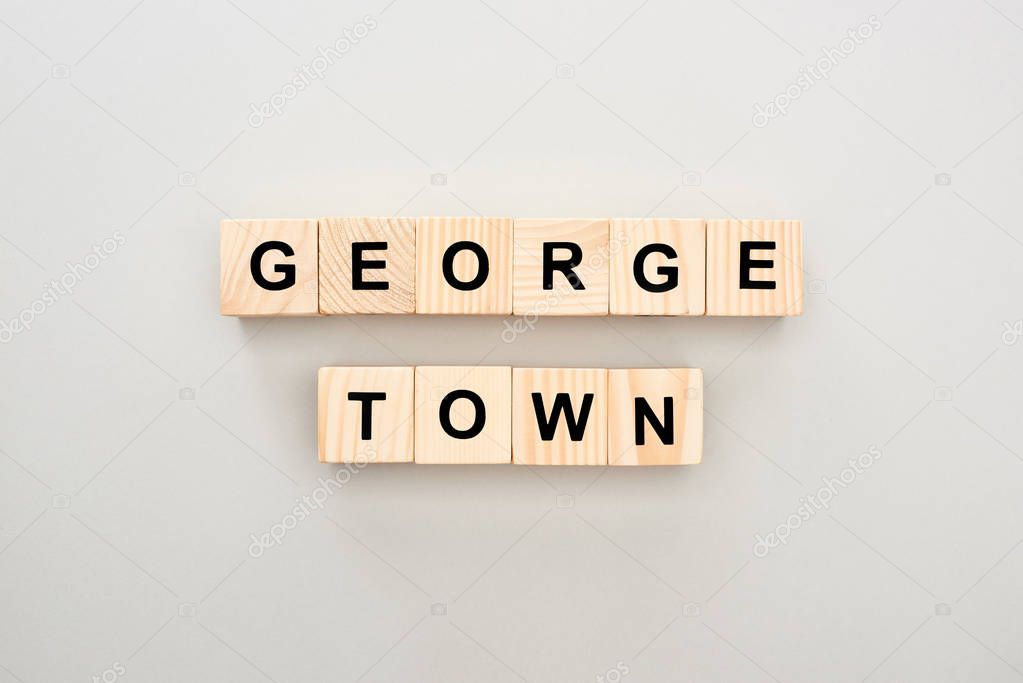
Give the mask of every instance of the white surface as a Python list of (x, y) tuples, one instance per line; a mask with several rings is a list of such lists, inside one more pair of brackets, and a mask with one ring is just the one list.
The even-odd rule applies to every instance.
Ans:
[[(0, 680), (229, 681), (617, 681), (619, 664), (627, 681), (1015, 681), (1023, 677), (1023, 527), (1020, 398), (1023, 340), (1002, 331), (1023, 316), (1019, 206), (1023, 175), (1023, 9), (1018, 1), (788, 2), (412, 2), (35, 2), (0, 2), (0, 320), (12, 320), (107, 237), (124, 241), (0, 349)], [(399, 317), (242, 321), (217, 316), (217, 224), (221, 217), (466, 214), (791, 217), (805, 221), (807, 279), (816, 281), (801, 319), (547, 319), (509, 345), (502, 319)], [(704, 464), (672, 470), (375, 467), (359, 472), (274, 546), (253, 559), (248, 546), (338, 471), (315, 462), (314, 370), (327, 364), (475, 364), (703, 367), (708, 381)], [(261, 127), (249, 126), (250, 111), (368, 14), (377, 28)], [(764, 128), (752, 125), (753, 107), (783, 93), (807, 65), (875, 14), (881, 27)], [(882, 455), (762, 559), (755, 545), (872, 445)]]

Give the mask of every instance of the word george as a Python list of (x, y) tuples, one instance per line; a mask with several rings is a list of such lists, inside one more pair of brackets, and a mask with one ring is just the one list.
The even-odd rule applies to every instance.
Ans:
[(221, 222), (221, 314), (237, 316), (276, 316), (392, 313), (517, 315), (529, 320), (541, 315), (784, 316), (802, 314), (803, 284), (801, 222), (785, 220), (619, 219), (525, 219), (471, 218), (325, 218), (317, 220), (225, 220)]
[(702, 370), (681, 368), (620, 369), (421, 366), (413, 367), (323, 367), (318, 371), (318, 450), (321, 463), (361, 463), (370, 462), (444, 464), (607, 465), (678, 465), (699, 463), (702, 451)]

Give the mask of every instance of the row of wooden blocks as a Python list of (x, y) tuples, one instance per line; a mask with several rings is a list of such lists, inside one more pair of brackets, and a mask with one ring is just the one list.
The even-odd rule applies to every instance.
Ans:
[(554, 315), (785, 316), (803, 312), (802, 236), (799, 220), (611, 219), (411, 218), (331, 218), (294, 220), (225, 220), (221, 222), (221, 314), (236, 316), (319, 315), (386, 313), (515, 315), (529, 316)]
[(318, 371), (318, 450), (321, 463), (519, 464), (534, 465), (682, 465), (701, 461), (703, 424), (702, 371), (698, 369), (568, 369), (496, 367), (422, 366), (414, 367), (323, 367)]

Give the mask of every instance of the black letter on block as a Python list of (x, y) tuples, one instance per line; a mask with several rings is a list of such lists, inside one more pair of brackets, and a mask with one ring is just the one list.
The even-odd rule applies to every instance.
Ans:
[(662, 443), (668, 445), (674, 445), (674, 424), (673, 397), (664, 397), (664, 411), (665, 417), (663, 423), (657, 418), (648, 402), (643, 397), (635, 397), (634, 401), (635, 411), (635, 437), (636, 445), (643, 446), (646, 441), (645, 437), (644, 420), (648, 421)]
[(740, 265), (739, 269), (740, 279), (740, 289), (766, 289), (771, 290), (776, 289), (776, 281), (750, 281), (750, 271), (754, 268), (774, 268), (774, 260), (751, 260), (751, 251), (756, 250), (773, 250), (777, 247), (775, 241), (742, 241), (740, 245)]
[(657, 284), (651, 282), (646, 278), (643, 268), (645, 259), (652, 253), (659, 253), (675, 260), (678, 256), (676, 251), (671, 246), (661, 243), (653, 243), (644, 246), (637, 252), (633, 265), (633, 273), (637, 283), (641, 288), (649, 292), (660, 293), (669, 291), (677, 287), (679, 282), (678, 268), (674, 266), (657, 266), (656, 273), (666, 277), (664, 282)]
[[(443, 430), (450, 436), (457, 439), (469, 439), (479, 435), (485, 426), (486, 416), (486, 411), (484, 403), (479, 395), (469, 390), (456, 390), (445, 395), (440, 404), (439, 413), (440, 422)], [(451, 406), (457, 399), (467, 399), (474, 405), (475, 415), (472, 425), (464, 430), (456, 429), (452, 424), (450, 418)]]
[(352, 290), (386, 290), (390, 287), (388, 281), (375, 281), (367, 282), (363, 280), (363, 269), (382, 269), (386, 267), (386, 262), (382, 260), (363, 260), (364, 251), (387, 250), (387, 242), (352, 242)]
[(378, 400), (386, 400), (386, 392), (348, 392), (348, 400), (361, 402), (362, 406), (360, 440), (368, 440), (372, 438), (372, 402)]
[(283, 274), (284, 277), (277, 281), (269, 281), (263, 275), (261, 269), (262, 258), (269, 251), (277, 250), (287, 257), (294, 256), (295, 252), (289, 244), (279, 241), (267, 241), (258, 245), (252, 254), (250, 261), (250, 269), (253, 279), (261, 288), (272, 291), (278, 291), (288, 289), (296, 283), (296, 267), (291, 264), (277, 264), (273, 267), (275, 272)]
[[(461, 291), (469, 291), (477, 289), (483, 285), (489, 274), (489, 258), (481, 245), (470, 241), (459, 241), (450, 245), (445, 252), (442, 259), (442, 272), (445, 279), (451, 287)], [(463, 250), (471, 251), (478, 257), (478, 270), (476, 276), (471, 280), (467, 282), (460, 281), (454, 276), (453, 263), (456, 253)]]
[[(574, 290), (585, 290), (584, 286), (573, 269), (582, 262), (582, 251), (580, 245), (570, 242), (543, 242), (543, 249), (542, 280), (544, 290), (553, 290), (553, 272), (557, 270), (563, 273)], [(568, 249), (571, 256), (567, 259), (554, 259), (553, 255), (554, 249)]]
[(563, 411), (566, 416), (566, 422), (571, 441), (579, 442), (583, 439), (588, 418), (594, 397), (592, 393), (584, 394), (579, 419), (576, 419), (569, 394), (561, 391), (555, 395), (554, 404), (550, 418), (544, 416), (543, 400), (541, 392), (532, 392), (531, 397), (542, 441), (552, 441), (555, 436), (558, 422)]

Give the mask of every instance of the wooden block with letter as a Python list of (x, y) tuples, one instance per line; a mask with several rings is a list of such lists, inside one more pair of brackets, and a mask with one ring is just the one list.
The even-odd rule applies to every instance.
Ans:
[(794, 220), (748, 220), (727, 219), (707, 221), (707, 314), (725, 316), (780, 316), (801, 315), (803, 308), (802, 237), (801, 222)]
[(319, 310), (321, 314), (336, 314), (415, 313), (415, 220), (407, 218), (344, 218), (328, 217), (319, 220)]
[(507, 464), (511, 462), (512, 372), (510, 367), (417, 366), (415, 370), (415, 462), (429, 464)]
[(609, 223), (607, 219), (516, 219), (514, 237), (514, 314), (519, 315), (546, 315), (579, 316), (607, 315), (609, 303)]
[(514, 368), (513, 373), (513, 460), (515, 464), (538, 465), (608, 465), (607, 431), (607, 369), (553, 368)]
[(239, 316), (297, 316), (318, 314), (317, 221), (301, 219), (261, 220), (225, 219), (221, 221), (220, 259), (221, 263), (220, 286), (220, 310), (222, 315)]
[(703, 434), (703, 378), (701, 369), (657, 368), (653, 369), (613, 369), (608, 371), (609, 449), (608, 461), (610, 465), (678, 465), (699, 463), (701, 459)]
[(416, 314), (462, 314), (507, 315), (512, 312), (512, 218), (469, 217), (465, 218), (420, 218), (416, 220)]
[(318, 373), (318, 444), (320, 461), (330, 463), (388, 463), (413, 461), (414, 407), (414, 367), (322, 367)]
[(703, 219), (646, 218), (642, 219), (612, 219), (610, 229), (611, 240), (617, 247), (611, 255), (610, 314), (615, 315), (703, 315), (705, 311), (705, 299), (706, 225)]

